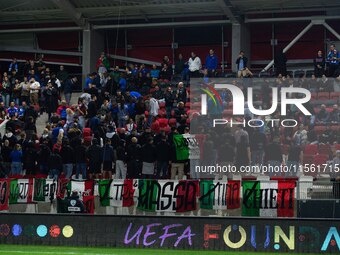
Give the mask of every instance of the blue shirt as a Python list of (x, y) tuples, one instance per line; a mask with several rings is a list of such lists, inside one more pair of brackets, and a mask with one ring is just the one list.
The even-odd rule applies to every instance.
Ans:
[(87, 77), (85, 81), (85, 88), (89, 88), (89, 84), (94, 82), (93, 81), (90, 77)]
[[(330, 64), (335, 65), (339, 65), (339, 63), (340, 53), (336, 50), (332, 50), (334, 51), (329, 51), (328, 55), (327, 56), (327, 60)], [(336, 60), (332, 59), (333, 57), (337, 58)]]
[(244, 68), (244, 62), (242, 57), (239, 62), (239, 70), (243, 70)]
[(18, 113), (19, 117), (23, 117), (25, 113), (25, 108), (21, 107), (20, 106)]
[(13, 150), (10, 155), (10, 156), (12, 160), (12, 162), (22, 162), (22, 151), (14, 150)]
[(218, 59), (216, 55), (215, 54), (211, 56), (210, 53), (206, 58), (205, 67), (209, 70), (216, 70), (218, 65)]
[(124, 92), (126, 91), (127, 83), (126, 79), (124, 78), (120, 78), (119, 82), (119, 86), (121, 91)]
[(9, 116), (11, 116), (9, 117), (13, 116), (18, 113), (18, 109), (15, 107), (11, 108), (13, 107), (9, 107), (7, 111)]
[(159, 78), (160, 70), (156, 69), (152, 69), (150, 72), (151, 79), (152, 78), (157, 78), (158, 79)]

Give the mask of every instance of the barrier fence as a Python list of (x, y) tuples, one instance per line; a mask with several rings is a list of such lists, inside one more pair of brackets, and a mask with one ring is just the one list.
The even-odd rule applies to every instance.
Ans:
[(297, 180), (293, 179), (287, 180), (199, 180), (144, 180), (140, 179), (130, 180), (88, 180), (84, 181), (61, 179), (57, 181), (43, 178), (21, 178), (17, 179), (0, 179), (0, 211), (5, 212), (48, 213), (67, 213), (63, 201), (74, 191), (78, 191), (80, 200), (84, 203), (87, 213), (94, 214), (122, 215), (179, 216), (222, 216), (287, 217), (340, 218), (340, 182), (330, 181)]

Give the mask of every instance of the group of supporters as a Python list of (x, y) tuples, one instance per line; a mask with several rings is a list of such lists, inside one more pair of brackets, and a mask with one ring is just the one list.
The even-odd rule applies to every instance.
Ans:
[[(207, 84), (218, 75), (218, 57), (210, 50), (203, 65), (200, 58), (193, 52), (187, 62), (180, 53), (177, 62), (173, 63), (165, 55), (161, 67), (131, 64), (122, 72), (118, 66), (111, 68), (111, 61), (103, 52), (98, 59), (95, 72), (88, 74), (84, 82), (84, 93), (75, 101), (72, 95), (75, 86), (78, 82), (78, 78), (69, 74), (62, 65), (57, 72), (52, 72), (43, 60), (43, 56), (36, 61), (30, 61), (20, 66), (14, 58), (0, 78), (1, 87), (0, 117), (5, 123), (5, 133), (2, 134), (0, 176), (45, 174), (52, 178), (58, 178), (61, 174), (68, 178), (172, 178), (200, 178), (194, 167), (190, 167), (190, 159), (178, 159), (173, 136), (179, 134), (205, 134), (205, 142), (200, 145), (202, 153), (201, 163), (213, 165), (218, 162), (238, 166), (256, 164), (303, 164), (303, 148), (309, 144), (328, 144), (336, 149), (339, 142), (339, 129), (334, 128), (340, 121), (338, 105), (338, 99), (329, 107), (328, 103), (308, 107), (313, 116), (303, 117), (296, 108), (289, 109), (289, 116), (302, 124), (297, 128), (266, 127), (254, 128), (248, 126), (235, 128), (223, 127), (218, 132), (213, 129), (190, 108), (192, 97), (189, 86), (190, 78), (198, 78)], [(271, 102), (271, 87), (297, 86), (306, 88), (315, 93), (337, 91), (338, 80), (330, 80), (322, 73), (320, 79), (316, 69), (315, 77), (311, 80), (305, 80), (303, 76), (298, 82), (285, 75), (279, 74), (274, 81), (265, 78), (258, 98), (264, 108), (269, 107)], [(233, 83), (246, 91), (251, 84), (248, 78), (253, 75), (247, 66), (247, 59), (242, 51), (236, 63), (239, 72)], [(47, 112), (47, 123), (42, 133), (37, 133), (36, 120)], [(339, 160), (340, 151), (334, 150), (328, 154), (329, 159)], [(231, 103), (231, 95), (227, 92), (222, 98), (224, 106)], [(284, 160), (282, 148), (284, 144), (289, 145), (288, 159)], [(315, 130), (316, 125), (325, 125), (325, 132), (318, 134)], [(331, 57), (330, 64), (339, 66), (339, 60)], [(190, 123), (194, 123), (196, 130), (190, 129)], [(277, 111), (272, 116), (281, 119)], [(324, 65), (324, 62), (317, 62), (316, 67)], [(256, 118), (250, 113), (245, 118)], [(213, 153), (214, 157), (207, 156)], [(221, 108), (219, 114), (224, 112)]]

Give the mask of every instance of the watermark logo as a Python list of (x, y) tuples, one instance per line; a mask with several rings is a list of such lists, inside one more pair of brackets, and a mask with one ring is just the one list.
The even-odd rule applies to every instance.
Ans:
[[(249, 87), (247, 90), (248, 97), (247, 98), (248, 107), (251, 113), (255, 115), (262, 116), (267, 116), (274, 113), (278, 107), (278, 99), (280, 93), (281, 105), (281, 115), (286, 117), (287, 113), (287, 105), (295, 105), (304, 115), (308, 116), (312, 115), (305, 107), (303, 104), (309, 102), (311, 98), (311, 93), (307, 89), (294, 87), (282, 87), (280, 91), (275, 87), (272, 88), (272, 105), (270, 109), (257, 109), (254, 107), (253, 96), (253, 88)], [(201, 95), (201, 115), (207, 115), (207, 96), (208, 94), (216, 106), (217, 104), (215, 97), (217, 98), (220, 104), (223, 104), (221, 98), (216, 90), (217, 89), (226, 89), (230, 91), (232, 95), (233, 99), (233, 115), (245, 115), (245, 97), (242, 90), (236, 86), (231, 84), (216, 84), (213, 86), (205, 85), (208, 87), (200, 89), (206, 93)], [(289, 98), (289, 96), (287, 95), (296, 94), (296, 93), (305, 95), (303, 98)]]

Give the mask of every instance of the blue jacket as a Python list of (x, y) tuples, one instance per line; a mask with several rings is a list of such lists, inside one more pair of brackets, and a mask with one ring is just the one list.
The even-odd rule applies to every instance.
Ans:
[(218, 65), (218, 59), (216, 55), (214, 54), (212, 57), (210, 54), (206, 57), (205, 66), (208, 70), (216, 70)]
[[(340, 52), (338, 51), (337, 51), (333, 50), (335, 51), (329, 51), (328, 55), (327, 56), (327, 61), (332, 65), (339, 65)], [(338, 58), (334, 60), (333, 57)]]
[(64, 86), (64, 93), (72, 93), (73, 89), (73, 81), (71, 79), (67, 79)]
[(13, 150), (10, 155), (10, 156), (12, 160), (12, 162), (22, 162), (22, 151), (14, 150)]
[(8, 71), (11, 72), (13, 69), (17, 71), (15, 72), (18, 72), (18, 65), (19, 64), (15, 63), (16, 64), (10, 63)]
[(90, 77), (87, 77), (85, 81), (85, 88), (89, 88), (89, 84), (94, 82), (93, 81)]

